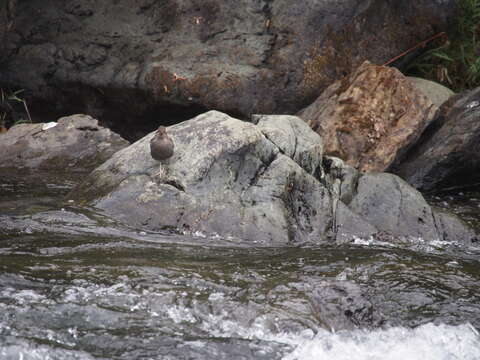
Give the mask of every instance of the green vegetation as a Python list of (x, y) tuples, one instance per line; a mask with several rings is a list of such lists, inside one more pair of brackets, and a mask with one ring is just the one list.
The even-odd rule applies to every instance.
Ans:
[(417, 59), (414, 63), (409, 66), (408, 73), (427, 78), (442, 83), (447, 86), (458, 92), (480, 86), (480, 0), (458, 0), (457, 4), (458, 8), (458, 13), (456, 18), (450, 29), (440, 45), (426, 52)]
[[(26, 101), (20, 95), (24, 90), (8, 91), (0, 87), (0, 127), (10, 127), (17, 124), (22, 123), (30, 123), (32, 122)], [(20, 105), (21, 109), (17, 106)]]

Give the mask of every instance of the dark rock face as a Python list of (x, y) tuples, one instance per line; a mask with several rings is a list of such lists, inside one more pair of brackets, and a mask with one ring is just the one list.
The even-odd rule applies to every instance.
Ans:
[(64, 170), (82, 171), (91, 170), (101, 164), (109, 158), (117, 151), (128, 146), (128, 142), (108, 129), (98, 126), (98, 121), (86, 115), (73, 115), (59, 119), (57, 123), (37, 124), (20, 124), (13, 127), (7, 132), (0, 135), (0, 152), (2, 156), (0, 164), (0, 168), (33, 169), (66, 171)]
[(4, 62), (6, 53), (8, 53), (6, 45), (7, 36), (14, 30), (15, 11), (16, 5), (17, 0), (4, 0), (0, 5), (0, 62)]
[(442, 106), (436, 119), (424, 133), (417, 144), (411, 150), (406, 157), (393, 171), (408, 181), (411, 185), (422, 190), (437, 190), (452, 187), (470, 185), (480, 182), (480, 87), (462, 95), (454, 96)]
[(434, 212), (420, 194), (397, 176), (384, 173), (363, 175), (337, 158), (323, 158), (322, 139), (298, 117), (285, 115), (254, 116), (256, 125), (238, 120), (216, 111), (211, 111), (195, 118), (169, 128), (168, 132), (175, 143), (175, 154), (167, 160), (159, 162), (151, 158), (149, 144), (154, 132), (117, 153), (95, 170), (69, 195), (69, 199), (95, 206), (104, 213), (130, 226), (156, 231), (169, 229), (238, 238), (247, 242), (278, 245), (331, 242), (343, 243), (385, 232), (392, 235), (428, 241), (459, 239), (452, 231), (463, 234), (461, 239), (467, 243), (475, 236), (459, 219), (440, 217), (440, 227), (434, 219)]
[(0, 75), (0, 83), (7, 83), (31, 90), (30, 107), (40, 117), (63, 110), (45, 106), (45, 101), (63, 106), (70, 112), (81, 112), (116, 123), (158, 120), (155, 126), (174, 124), (183, 115), (187, 118), (211, 108), (246, 117), (252, 113), (294, 113), (311, 101), (334, 80), (348, 73), (367, 58), (380, 64), (445, 27), (447, 16), (452, 13), (453, 0), (439, 2), (434, 0), (382, 1), (377, 0), (307, 1), (275, 0), (168, 0), (162, 1), (132, 0), (31, 0), (17, 3), (16, 32), (9, 37), (7, 60)]

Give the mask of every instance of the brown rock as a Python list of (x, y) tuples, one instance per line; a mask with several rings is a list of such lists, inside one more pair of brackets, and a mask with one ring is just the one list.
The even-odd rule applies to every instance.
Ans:
[(338, 157), (363, 171), (384, 171), (404, 154), (411, 144), (415, 142), (422, 132), (432, 119), (437, 107), (406, 78), (397, 69), (374, 65), (366, 61), (352, 74), (328, 87), (315, 102), (303, 110), (299, 114), (311, 127), (323, 137), (326, 154)]

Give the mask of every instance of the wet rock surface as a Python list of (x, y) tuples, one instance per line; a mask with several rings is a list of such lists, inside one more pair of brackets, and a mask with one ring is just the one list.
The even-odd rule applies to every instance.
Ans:
[[(433, 216), (434, 212), (419, 193), (395, 175), (383, 173), (375, 174), (363, 174), (336, 158), (322, 158), (322, 139), (297, 116), (255, 116), (256, 125), (240, 121), (220, 112), (211, 111), (168, 129), (177, 149), (172, 158), (164, 161), (157, 161), (150, 157), (149, 142), (153, 133), (115, 154), (112, 158), (96, 169), (68, 196), (79, 204), (92, 205), (123, 223), (151, 231), (171, 229), (232, 237), (248, 242), (280, 245), (310, 243), (348, 242), (358, 237), (367, 238), (380, 232), (427, 241), (450, 239), (456, 236), (450, 232), (462, 229), (463, 233), (473, 235), (465, 224), (453, 217), (439, 230)], [(470, 237), (464, 239), (466, 245), (472, 241)]]
[(59, 170), (83, 171), (90, 170), (100, 165), (117, 151), (128, 146), (128, 142), (108, 129), (98, 125), (98, 120), (86, 115), (79, 114), (61, 118), (57, 122), (33, 124), (18, 124), (5, 133), (0, 134), (0, 152), (2, 156), (0, 168)]
[(398, 160), (419, 136), (432, 119), (437, 109), (427, 97), (396, 69), (374, 65), (365, 61), (353, 74), (330, 85), (316, 101), (297, 114), (303, 119), (318, 133), (322, 136), (325, 142), (325, 153), (342, 159), (362, 171), (386, 171), (392, 163)]
[(408, 153), (403, 161), (392, 170), (396, 173), (407, 180), (410, 184), (419, 189), (428, 191), (439, 190), (452, 187), (460, 187), (475, 184), (480, 182), (480, 131), (480, 87), (465, 93), (454, 96), (441, 107), (435, 120), (424, 133), (417, 143)]
[(378, 63), (383, 63), (446, 26), (446, 20), (453, 12), (454, 1), (412, 0), (390, 3), (376, 1), (348, 0), (338, 2), (312, 0), (297, 2), (286, 0), (267, 1), (233, 0), (188, 1), (184, 0), (152, 1), (109, 0), (100, 2), (85, 0), (34, 0), (18, 2), (16, 14), (16, 31), (9, 36), (7, 59), (0, 77), (0, 82), (29, 90), (28, 103), (39, 119), (47, 112), (57, 113), (62, 108), (71, 111), (86, 113), (120, 127), (127, 122), (138, 125), (142, 121), (166, 125), (188, 118), (212, 108), (247, 118), (252, 113), (294, 113), (311, 101), (334, 80), (352, 71), (366, 58)]
[(335, 281), (331, 280), (316, 284), (315, 289), (312, 293), (310, 300), (313, 311), (319, 322), (325, 328), (333, 331), (346, 330), (351, 330), (356, 328), (379, 327), (385, 320), (380, 313), (368, 299), (359, 286), (352, 282), (346, 281)]

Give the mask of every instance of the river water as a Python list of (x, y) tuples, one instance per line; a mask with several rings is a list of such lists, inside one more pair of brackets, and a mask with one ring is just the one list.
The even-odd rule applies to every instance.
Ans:
[[(124, 227), (89, 209), (77, 208), (63, 198), (83, 175), (33, 174), (0, 173), (0, 360), (61, 359), (400, 359), (480, 359), (480, 248), (439, 242), (408, 241), (402, 238), (390, 245), (375, 239), (355, 239), (351, 245), (269, 248), (259, 246), (252, 248), (232, 239), (210, 238), (197, 234), (192, 235), (149, 233)], [(432, 203), (451, 209), (478, 228), (480, 216), (480, 194), (478, 190), (430, 197)]]

